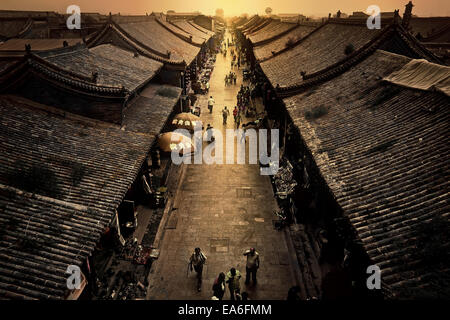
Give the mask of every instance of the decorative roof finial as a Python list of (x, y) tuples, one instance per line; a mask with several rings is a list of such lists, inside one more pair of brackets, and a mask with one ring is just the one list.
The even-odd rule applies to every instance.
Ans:
[(400, 20), (401, 20), (399, 14), (399, 9), (395, 10), (394, 11), (394, 22), (395, 24), (399, 24)]
[(412, 1), (409, 1), (408, 4), (405, 5), (405, 11), (403, 15), (402, 24), (403, 27), (408, 30), (409, 29), (409, 25), (412, 15), (412, 9), (414, 5), (413, 5)]

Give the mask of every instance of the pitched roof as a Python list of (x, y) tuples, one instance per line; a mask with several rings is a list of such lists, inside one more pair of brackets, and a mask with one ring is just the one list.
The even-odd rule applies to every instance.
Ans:
[(203, 42), (208, 40), (211, 36), (208, 34), (195, 27), (187, 21), (185, 20), (177, 20), (179, 21), (174, 21), (173, 24), (188, 34), (194, 35), (197, 38), (202, 39)]
[(247, 18), (243, 17), (236, 17), (236, 19), (232, 21), (232, 23), (234, 26), (235, 27), (240, 27), (238, 26), (242, 25), (247, 22)]
[(204, 43), (205, 39), (202, 37), (198, 36), (196, 32), (193, 33), (185, 31), (186, 30), (181, 29), (172, 23), (169, 22), (162, 19), (156, 18), (155, 20), (162, 26), (181, 39), (196, 46), (200, 46)]
[(154, 135), (157, 135), (162, 129), (169, 116), (173, 110), (181, 94), (182, 89), (174, 86), (166, 85), (152, 84), (143, 89), (138, 98), (125, 110), (122, 124), (125, 129), (129, 131), (137, 132)]
[(0, 45), (0, 52), (11, 51), (21, 51), (21, 52), (25, 51), (25, 45), (30, 44), (31, 46), (31, 51), (42, 51), (51, 50), (63, 47), (63, 43), (66, 41), (69, 47), (71, 46), (82, 43), (82, 39), (77, 38), (49, 39), (19, 39), (15, 38), (6, 41)]
[(0, 19), (0, 40), (4, 41), (8, 39), (16, 37), (16, 38), (20, 38), (28, 32), (29, 32), (33, 24), (32, 20), (28, 18), (16, 18), (6, 19), (2, 18), (4, 19)]
[(170, 52), (170, 61), (180, 63), (184, 61), (189, 65), (195, 58), (199, 52), (200, 48), (188, 42), (181, 39), (165, 28), (161, 24), (157, 22), (155, 18), (150, 17), (147, 22), (127, 23), (118, 24), (122, 29), (140, 44), (141, 44), (158, 52), (163, 56)]
[(92, 76), (80, 73), (78, 69), (74, 72), (67, 68), (65, 69), (40, 57), (35, 54), (26, 54), (26, 55), (3, 68), (0, 74), (0, 84), (1, 82), (0, 92), (8, 92), (16, 87), (21, 85), (25, 77), (31, 74), (57, 87), (84, 95), (101, 97), (105, 99), (120, 100), (124, 100), (128, 92), (123, 85), (105, 85), (96, 83)]
[(267, 25), (255, 32), (248, 35), (248, 39), (251, 41), (253, 46), (257, 46), (261, 44), (265, 43), (271, 39), (285, 33), (290, 30), (294, 29), (298, 25), (291, 23), (280, 22), (276, 20), (271, 20), (271, 22)]
[(427, 292), (443, 297), (442, 293), (448, 285), (450, 241), (448, 236), (450, 171), (450, 120), (449, 97), (439, 92), (421, 91), (406, 88), (383, 82), (382, 78), (401, 68), (411, 60), (406, 57), (378, 50), (363, 61), (342, 74), (321, 84), (313, 86), (294, 96), (284, 99), (289, 114), (311, 153), (319, 170), (345, 215), (349, 218), (372, 261), (381, 268), (383, 282), (388, 285), (394, 295), (404, 295), (420, 288), (415, 294)]
[[(301, 42), (291, 48), (287, 47), (285, 51), (273, 57), (266, 61), (261, 62), (261, 66), (268, 79), (274, 84), (280, 84), (280, 86), (290, 86), (295, 84), (301, 82), (301, 77), (300, 72), (304, 71), (308, 74), (316, 72), (325, 68), (337, 62), (346, 57), (345, 50), (347, 45), (352, 44), (355, 49), (358, 49), (369, 42), (376, 35), (382, 31), (378, 30), (369, 30), (366, 25), (354, 24), (329, 23), (319, 27), (305, 37), (303, 37)], [(292, 69), (292, 65), (297, 66)]]
[[(190, 25), (204, 33), (205, 33), (210, 36), (214, 36), (215, 34), (215, 32), (205, 28), (197, 24), (193, 21), (187, 21)], [(217, 23), (213, 25), (217, 26)]]
[(412, 33), (415, 37), (419, 32), (423, 38), (420, 40), (425, 42), (446, 43), (450, 43), (450, 17), (412, 17), (409, 24)]
[(236, 28), (242, 32), (243, 32), (249, 28), (250, 28), (256, 25), (262, 21), (264, 19), (256, 15), (255, 15), (250, 18), (244, 23), (236, 27)]
[(117, 126), (73, 115), (14, 96), (0, 96), (0, 110), (1, 114), (0, 140), (7, 143), (0, 143), (0, 151), (3, 155), (0, 159), (0, 224), (2, 224), (0, 242), (0, 297), (16, 298), (20, 296), (27, 298), (62, 298), (65, 292), (66, 280), (65, 270), (69, 264), (80, 265), (92, 251), (100, 236), (100, 232), (111, 222), (117, 208), (137, 175), (153, 141), (151, 136), (122, 130)]
[(65, 297), (67, 290), (66, 282), (68, 277), (65, 273), (69, 265), (80, 265), (92, 251), (101, 233), (109, 222), (110, 217), (96, 210), (90, 210), (86, 207), (65, 202), (27, 192), (0, 184), (0, 223), (1, 227), (0, 252), (0, 299), (61, 299)]
[(268, 59), (275, 53), (275, 54), (286, 48), (289, 42), (295, 43), (313, 31), (317, 27), (310, 25), (300, 25), (295, 28), (289, 32), (278, 37), (278, 36), (266, 43), (256, 45), (253, 49), (254, 54), (256, 59), (260, 61)]
[[(343, 62), (356, 56), (365, 54), (379, 48), (406, 55), (416, 58), (426, 58), (433, 62), (440, 61), (399, 25), (395, 23), (389, 24), (382, 29), (368, 29), (366, 24), (351, 20), (341, 21), (346, 19), (337, 19), (328, 22), (310, 33), (295, 44), (265, 61), (261, 62), (261, 67), (269, 80), (275, 87), (278, 83), (281, 87), (294, 87), (301, 84), (305, 78), (299, 72), (306, 72), (307, 79), (326, 72), (333, 68), (339, 68)], [(291, 68), (294, 64), (298, 68)]]
[(92, 72), (98, 72), (98, 77), (97, 84), (104, 85), (118, 86), (123, 85), (125, 89), (131, 92), (142, 86), (155, 76), (163, 65), (162, 63), (142, 56), (135, 57), (133, 53), (109, 44), (103, 44), (89, 49), (84, 47), (65, 53), (58, 53), (50, 55), (46, 55), (44, 59), (62, 69), (71, 71), (88, 77), (92, 77)]
[(256, 23), (241, 31), (246, 36), (250, 34), (258, 31), (266, 26), (271, 23), (272, 19), (266, 18), (260, 18)]

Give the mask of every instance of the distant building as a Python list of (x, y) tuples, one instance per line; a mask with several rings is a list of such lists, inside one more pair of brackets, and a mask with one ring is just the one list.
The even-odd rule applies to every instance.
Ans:
[(301, 22), (306, 20), (307, 18), (307, 17), (301, 14), (277, 14), (272, 16), (275, 19), (279, 18), (281, 22)]

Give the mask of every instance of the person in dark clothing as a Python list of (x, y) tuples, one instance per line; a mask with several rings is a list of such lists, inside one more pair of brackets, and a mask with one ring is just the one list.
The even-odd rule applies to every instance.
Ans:
[(220, 300), (222, 300), (223, 297), (225, 292), (225, 274), (222, 272), (221, 272), (215, 281), (212, 288), (213, 292), (213, 295), (219, 299)]
[(205, 264), (207, 257), (202, 253), (200, 248), (195, 248), (195, 252), (191, 255), (189, 264), (190, 270), (194, 269), (196, 271), (198, 280), (197, 283), (197, 288), (200, 293), (201, 290), (203, 265)]
[(246, 278), (245, 283), (247, 286), (250, 282), (250, 278), (251, 276), (254, 285), (257, 283), (256, 276), (257, 271), (260, 265), (259, 254), (254, 248), (250, 248), (250, 249), (244, 252), (244, 256), (248, 257), (247, 258), (246, 267)]
[(300, 296), (299, 295), (300, 291), (301, 291), (299, 286), (294, 286), (289, 289), (288, 294), (287, 301), (296, 301), (300, 300)]

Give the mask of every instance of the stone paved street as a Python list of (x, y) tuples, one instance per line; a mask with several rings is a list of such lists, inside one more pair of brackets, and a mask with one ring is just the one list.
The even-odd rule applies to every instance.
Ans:
[[(260, 175), (258, 165), (210, 165), (187, 165), (184, 177), (174, 203), (174, 210), (170, 213), (161, 245), (160, 258), (154, 262), (149, 279), (150, 284), (147, 299), (211, 299), (213, 282), (220, 272), (226, 272), (232, 267), (236, 267), (242, 273), (241, 292), (248, 291), (250, 299), (285, 299), (289, 289), (295, 282), (284, 233), (273, 229), (274, 211), (276, 205), (269, 177)], [(217, 129), (233, 128), (232, 108), (236, 103), (236, 96), (242, 81), (242, 70), (233, 69), (238, 76), (237, 84), (224, 88), (224, 75), (229, 72), (231, 59), (229, 51), (226, 58), (218, 53), (216, 64), (210, 83), (210, 95), (200, 97), (201, 117), (205, 127), (209, 122)], [(245, 259), (242, 252), (251, 247), (255, 247), (261, 256), (261, 266), (258, 272), (258, 285), (245, 287)], [(200, 247), (208, 258), (203, 273), (203, 284), (201, 292), (197, 292), (195, 273), (187, 274), (188, 260), (195, 247)], [(221, 111), (224, 105), (228, 106), (230, 113), (227, 126), (223, 125)], [(216, 102), (212, 116), (208, 112), (206, 100), (211, 94)], [(229, 299), (228, 289), (223, 299)], [(244, 123), (250, 120), (243, 118)]]

